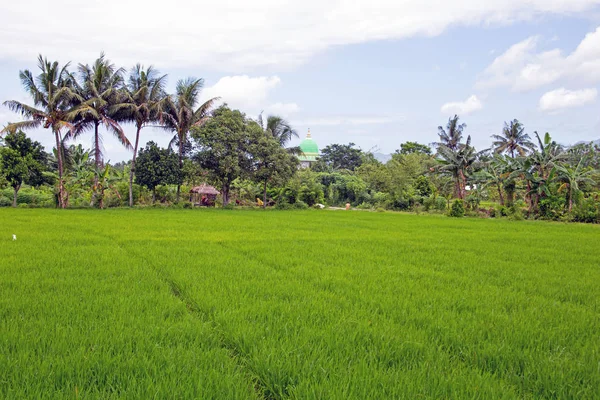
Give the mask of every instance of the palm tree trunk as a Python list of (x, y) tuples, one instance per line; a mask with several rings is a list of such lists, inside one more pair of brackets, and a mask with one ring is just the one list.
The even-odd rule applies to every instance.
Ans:
[(531, 213), (533, 202), (531, 191), (531, 183), (528, 179), (527, 182), (527, 192), (526, 196), (529, 207), (528, 208), (528, 212)]
[(568, 208), (569, 214), (572, 210), (573, 199), (572, 192), (572, 186), (573, 185), (569, 184), (569, 201)]
[(131, 166), (129, 184), (129, 206), (132, 207), (133, 205), (133, 192), (132, 188), (135, 172), (135, 165), (138, 148), (139, 142), (139, 138), (141, 129), (141, 125), (138, 125), (137, 128), (136, 137)]
[(497, 183), (497, 187), (499, 195), (500, 203), (503, 207), (504, 203), (504, 198), (501, 187), (500, 183)]
[[(178, 153), (179, 159), (179, 163), (180, 173), (183, 169), (183, 142), (180, 136), (179, 145), (179, 155)], [(176, 199), (176, 203), (179, 203), (181, 186), (181, 183), (178, 183), (177, 188)]]
[(64, 195), (63, 174), (63, 170), (62, 147), (62, 141), (60, 138), (60, 133), (57, 131), (55, 131), (55, 136), (57, 152), (58, 171), (59, 179), (59, 184), (58, 207), (61, 208), (65, 208), (64, 201)]
[(263, 200), (263, 209), (265, 209), (267, 204), (267, 179), (265, 179), (264, 183)]
[(19, 184), (12, 189), (14, 189), (14, 193), (12, 207), (17, 207), (17, 202), (18, 192), (20, 188), (21, 185)]
[[(95, 120), (95, 134), (94, 138), (95, 142), (95, 160), (96, 170), (99, 171), (101, 167), (100, 151), (99, 134), (98, 127), (99, 129), (99, 123)], [(92, 193), (91, 202), (90, 206), (94, 206), (96, 202), (97, 193), (96, 192), (98, 185), (98, 176), (99, 175), (95, 174), (94, 179), (94, 189)]]
[[(100, 169), (101, 165), (101, 161), (100, 157), (101, 151), (100, 152), (99, 133), (98, 129), (100, 124), (96, 121), (94, 122), (95, 126), (95, 134), (94, 138), (95, 142), (94, 141), (95, 147), (95, 163), (97, 168)], [(97, 178), (96, 176), (95, 181), (97, 184)]]

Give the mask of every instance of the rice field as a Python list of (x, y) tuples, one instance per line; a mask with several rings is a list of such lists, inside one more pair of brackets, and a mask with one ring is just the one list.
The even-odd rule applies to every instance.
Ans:
[(86, 210), (0, 209), (0, 398), (165, 399), (377, 399), (456, 398), (509, 399), (524, 398), (591, 399), (600, 397), (600, 226), (540, 222), (449, 218), (438, 216), (318, 210), (299, 211), (179, 210)]

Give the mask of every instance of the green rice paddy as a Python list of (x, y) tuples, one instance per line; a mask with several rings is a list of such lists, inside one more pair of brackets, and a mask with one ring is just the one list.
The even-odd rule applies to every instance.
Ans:
[(469, 398), (492, 399), (532, 398), (583, 399), (600, 397), (600, 226), (479, 219), (454, 219), (438, 216), (316, 210), (294, 212), (202, 210), (0, 210), (0, 398), (251, 399), (372, 399)]

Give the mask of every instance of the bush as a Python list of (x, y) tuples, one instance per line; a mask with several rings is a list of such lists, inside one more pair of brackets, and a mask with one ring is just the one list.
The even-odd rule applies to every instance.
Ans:
[(509, 212), (507, 207), (502, 205), (497, 205), (495, 208), (493, 213), (491, 213), (489, 214), (493, 217), (499, 218), (500, 217), (505, 217), (509, 215)]
[(477, 210), (481, 201), (481, 200), (477, 194), (469, 194), (466, 198), (466, 204), (468, 209), (473, 210)]
[(307, 209), (310, 207), (307, 204), (302, 201), (298, 201), (293, 205), (295, 209)]
[(380, 192), (376, 192), (372, 197), (372, 201), (375, 206), (379, 208), (390, 208), (390, 196), (388, 193)]
[(9, 199), (3, 196), (0, 196), (0, 207), (9, 207), (12, 205), (12, 201)]
[(397, 197), (392, 200), (390, 205), (392, 209), (397, 210), (404, 211), (409, 209), (410, 207), (410, 201), (404, 198), (400, 197)]
[(182, 207), (185, 209), (191, 209), (192, 207), (192, 203), (188, 201), (186, 201), (182, 203)]
[(299, 200), (311, 206), (315, 204), (324, 202), (324, 194), (321, 185), (311, 181), (301, 186), (299, 193)]
[(464, 217), (465, 213), (465, 208), (462, 200), (456, 199), (453, 203), (451, 209), (449, 213), (449, 216), (454, 217)]
[(372, 205), (368, 203), (364, 202), (356, 206), (357, 209), (367, 210), (372, 209)]
[(511, 220), (522, 220), (524, 219), (522, 211), (522, 209), (515, 204), (508, 208), (508, 215)]
[(278, 202), (275, 207), (275, 209), (279, 210), (283, 210), (304, 209), (308, 209), (309, 207), (307, 204), (301, 201), (297, 201), (297, 202), (292, 204), (284, 202)]
[(577, 222), (590, 223), (600, 223), (600, 202), (596, 201), (592, 198), (588, 198), (581, 201), (581, 202), (578, 206), (574, 208), (572, 213), (573, 221)]
[(564, 197), (554, 196), (549, 196), (540, 200), (539, 205), (540, 217), (544, 219), (554, 220), (558, 220), (562, 215), (564, 211), (565, 203)]
[(446, 210), (447, 206), (447, 202), (445, 198), (440, 196), (439, 196), (435, 199), (435, 203), (434, 205), (436, 210), (441, 211), (442, 211)]

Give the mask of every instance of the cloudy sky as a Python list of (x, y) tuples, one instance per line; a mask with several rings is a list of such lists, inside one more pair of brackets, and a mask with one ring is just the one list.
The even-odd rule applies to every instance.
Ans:
[[(501, 132), (504, 121), (518, 118), (529, 131), (549, 132), (562, 143), (600, 139), (600, 0), (459, 0), (452, 2), (437, 0), (367, 0), (341, 1), (227, 0), (216, 2), (173, 0), (169, 2), (105, 1), (83, 3), (70, 0), (45, 1), (31, 0), (24, 2), (4, 2), (0, 7), (0, 100), (28, 101), (18, 79), (19, 69), (35, 70), (38, 53), (64, 63), (91, 63), (103, 50), (112, 61), (129, 69), (135, 63), (152, 64), (169, 75), (169, 91), (179, 79), (192, 76), (205, 78), (204, 98), (219, 96), (230, 105), (256, 117), (260, 111), (282, 115), (304, 136), (309, 127), (321, 148), (327, 144), (354, 142), (363, 149), (391, 153), (407, 140), (429, 143), (436, 140), (437, 125), (445, 125), (449, 116), (459, 114), (478, 149), (489, 146), (489, 135)], [(106, 133), (104, 143), (108, 160), (117, 161), (131, 157)], [(170, 137), (164, 133), (146, 130), (142, 141), (154, 140), (166, 145)], [(50, 148), (53, 141), (50, 132), (38, 131), (30, 134)], [(19, 119), (3, 105), (0, 109), (0, 124)], [(91, 145), (90, 137), (82, 139), (83, 145)]]

